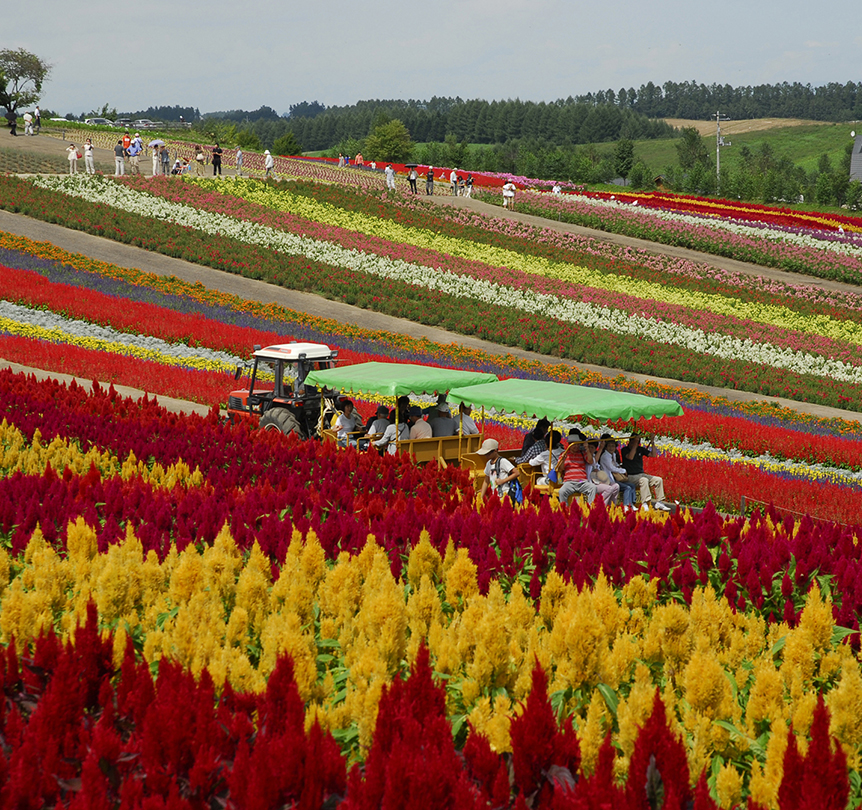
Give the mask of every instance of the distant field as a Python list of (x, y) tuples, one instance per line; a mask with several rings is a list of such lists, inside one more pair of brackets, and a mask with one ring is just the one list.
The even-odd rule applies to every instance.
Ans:
[[(831, 158), (834, 167), (839, 162), (850, 139), (850, 132), (858, 128), (859, 124), (847, 123), (839, 124), (789, 119), (754, 119), (754, 120), (722, 122), (722, 136), (732, 145), (721, 150), (721, 164), (733, 169), (739, 161), (739, 148), (745, 144), (756, 154), (763, 143), (769, 143), (775, 156), (787, 155), (793, 162), (808, 171), (816, 169), (820, 156), (825, 153)], [(655, 141), (636, 141), (636, 156), (644, 160), (651, 169), (659, 171), (678, 162), (674, 139)], [(679, 119), (667, 119), (668, 123), (678, 128), (694, 126), (703, 134), (706, 144), (714, 160), (716, 125), (714, 121), (694, 121)]]

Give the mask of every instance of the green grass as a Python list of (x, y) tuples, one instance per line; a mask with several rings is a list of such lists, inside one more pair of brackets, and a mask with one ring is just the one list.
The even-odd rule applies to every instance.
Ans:
[[(749, 133), (737, 133), (726, 137), (733, 145), (721, 149), (721, 166), (734, 170), (740, 162), (739, 152), (745, 144), (755, 155), (759, 153), (762, 144), (768, 143), (774, 156), (778, 158), (786, 155), (792, 162), (809, 172), (816, 170), (821, 154), (828, 154), (834, 167), (838, 167), (847, 143), (851, 141), (850, 132), (857, 127), (852, 124), (825, 124), (781, 127)], [(664, 140), (635, 141), (635, 155), (657, 173), (677, 163), (676, 139)], [(715, 158), (715, 135), (703, 138), (713, 162)]]

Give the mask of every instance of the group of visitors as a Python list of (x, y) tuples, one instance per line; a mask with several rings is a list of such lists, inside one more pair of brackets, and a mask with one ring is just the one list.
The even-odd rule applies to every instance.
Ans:
[(335, 421), (336, 441), (342, 448), (350, 445), (362, 450), (374, 447), (381, 455), (385, 453), (395, 454), (398, 441), (458, 435), (460, 429), (466, 435), (478, 434), (479, 430), (471, 416), (471, 407), (465, 403), (460, 404), (458, 418), (453, 417), (445, 395), (441, 395), (435, 405), (424, 410), (417, 405), (411, 406), (407, 396), (398, 397), (395, 409), (391, 410), (383, 405), (378, 407), (375, 414), (364, 423), (351, 401), (347, 400), (343, 403), (343, 409)]
[[(25, 112), (23, 116), (24, 122), (24, 135), (34, 135), (38, 134), (41, 128), (41, 112), (39, 106), (36, 106), (33, 113)], [(11, 136), (17, 136), (17, 112), (9, 106), (5, 115)]]
[[(467, 173), (466, 177), (458, 174), (459, 170), (456, 168), (450, 172), (449, 179), (452, 196), (458, 196), (471, 197), (473, 184), (473, 179), (472, 174)], [(445, 175), (441, 176), (445, 179)]]
[(500, 455), (498, 441), (487, 439), (477, 453), (488, 458), (482, 490), (483, 497), (490, 489), (502, 497), (510, 495), (510, 487), (519, 475), (518, 464), (525, 464), (541, 468), (541, 475), (536, 482), (540, 487), (556, 480), (562, 483), (557, 494), (561, 503), (567, 503), (572, 495), (582, 495), (588, 504), (600, 495), (608, 506), (621, 498), (624, 511), (634, 511), (637, 495), (643, 510), (671, 511), (666, 503), (662, 477), (644, 472), (643, 459), (655, 454), (655, 438), (652, 434), (648, 446), (644, 448), (641, 435), (635, 432), (621, 450), (615, 437), (605, 432), (599, 439), (589, 439), (579, 430), (573, 427), (565, 441), (560, 432), (551, 429), (547, 419), (540, 419), (533, 430), (525, 436), (520, 455), (512, 461)]

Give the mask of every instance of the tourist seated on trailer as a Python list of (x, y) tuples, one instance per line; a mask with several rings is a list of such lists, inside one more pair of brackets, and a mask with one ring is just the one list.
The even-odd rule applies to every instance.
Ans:
[(619, 453), (617, 441), (610, 434), (606, 433), (601, 436), (605, 443), (604, 450), (599, 459), (600, 468), (614, 481), (619, 485), (624, 510), (629, 511), (634, 509), (634, 503), (636, 495), (636, 488), (629, 480), (624, 467), (620, 464), (618, 455)]
[(588, 441), (588, 446), (593, 458), (593, 462), (587, 466), (588, 477), (596, 486), (598, 495), (602, 497), (607, 507), (616, 502), (620, 491), (620, 486), (616, 481), (600, 468), (600, 458), (604, 453), (605, 444), (604, 440)]
[(390, 454), (395, 454), (397, 449), (396, 441), (405, 441), (409, 440), (409, 427), (404, 421), (397, 423), (389, 423), (379, 439), (376, 438), (372, 439), (372, 444), (382, 452), (384, 451)]
[(587, 479), (587, 465), (593, 463), (593, 456), (586, 443), (584, 434), (575, 429), (569, 435), (572, 442), (566, 450), (563, 462), (563, 468), (562, 485), (558, 492), (558, 497), (561, 503), (565, 504), (572, 495), (577, 494), (583, 495), (587, 503), (592, 503), (597, 493), (597, 486)]
[(461, 424), (461, 430), (464, 435), (477, 435), (479, 430), (474, 420), (472, 419), (471, 414), (472, 409), (470, 405), (466, 403), (461, 403), (459, 409)]
[(482, 486), (480, 495), (483, 499), (490, 488), (501, 498), (509, 494), (511, 482), (518, 478), (519, 473), (517, 467), (498, 454), (499, 444), (495, 439), (486, 439), (477, 452), (479, 455), (488, 457), (484, 470), (485, 477)]
[(410, 406), (407, 422), (410, 428), (409, 433), (409, 439), (423, 439), (432, 437), (432, 427), (423, 419), (422, 410), (419, 406)]
[[(542, 474), (535, 482), (537, 486), (545, 486), (548, 482), (547, 477), (550, 469), (557, 469), (558, 462), (565, 452), (565, 448), (563, 442), (562, 434), (555, 430), (551, 430), (548, 435), (548, 439), (547, 443), (550, 447), (545, 449), (529, 459), (529, 464), (534, 467), (541, 467)], [(531, 449), (539, 446), (538, 441)]]
[(429, 415), (428, 424), (430, 425), (433, 437), (443, 437), (456, 435), (458, 431), (458, 423), (452, 416), (450, 412), (449, 405), (445, 402), (437, 404), (437, 415), (432, 418)]
[[(382, 436), (391, 423), (389, 420), (389, 410), (385, 405), (381, 405), (377, 408), (376, 415), (369, 420), (365, 428), (366, 438), (371, 439)], [(378, 447), (378, 451), (382, 456), (384, 449)]]
[[(515, 463), (524, 463), (530, 459), (524, 457), (527, 452), (537, 441), (544, 440), (550, 427), (550, 422), (544, 417), (538, 420), (533, 430), (526, 434), (521, 449), (521, 454)], [(543, 448), (547, 450), (547, 445)]]
[(441, 406), (446, 406), (448, 412), (448, 405), (446, 405), (446, 401), (447, 393), (438, 394), (437, 401), (434, 405), (424, 409), (422, 412), (429, 422), (439, 416)]
[(405, 422), (410, 408), (408, 396), (404, 395), (397, 398), (395, 409), (389, 410), (389, 416), (390, 422), (396, 423), (396, 421)]
[(643, 472), (643, 458), (654, 455), (656, 451), (655, 444), (655, 435), (651, 434), (649, 447), (645, 449), (641, 443), (641, 434), (633, 433), (627, 445), (622, 452), (622, 464), (626, 471), (630, 482), (638, 488), (641, 502), (647, 507), (652, 499), (651, 489), (655, 495), (654, 508), (663, 511), (670, 511), (670, 508), (664, 502), (663, 478)]
[(359, 433), (362, 429), (362, 418), (354, 409), (352, 401), (346, 400), (343, 405), (343, 411), (337, 417), (335, 426), (337, 442), (339, 446), (344, 447), (348, 445), (356, 446)]

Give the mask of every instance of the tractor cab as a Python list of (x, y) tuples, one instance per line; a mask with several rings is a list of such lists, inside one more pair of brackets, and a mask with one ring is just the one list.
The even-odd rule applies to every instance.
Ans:
[(261, 428), (297, 434), (302, 438), (307, 438), (318, 434), (321, 397), (336, 399), (339, 392), (325, 390), (321, 392), (314, 385), (305, 385), (305, 379), (312, 370), (330, 369), (336, 365), (338, 352), (323, 344), (295, 342), (256, 348), (249, 364), (237, 367), (235, 379), (239, 379), (244, 369), (251, 367), (251, 375), (248, 389), (235, 390), (229, 395), (228, 414), (232, 423), (242, 419), (258, 420)]

